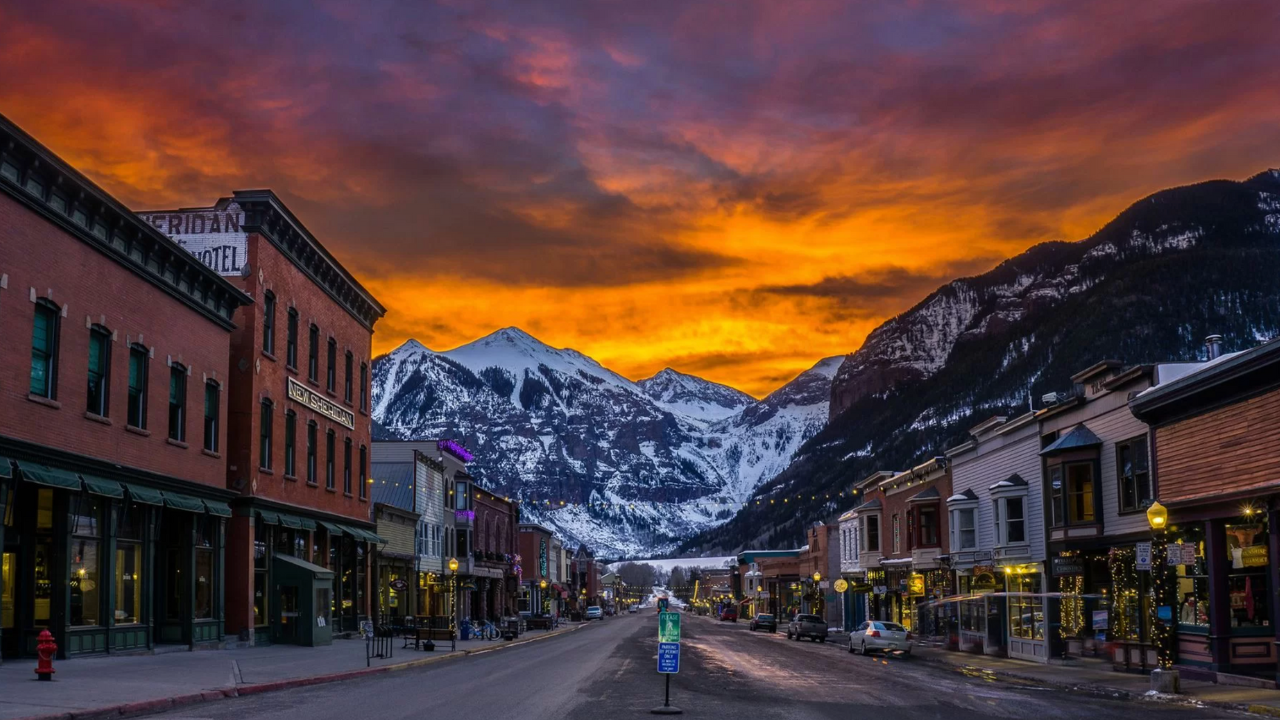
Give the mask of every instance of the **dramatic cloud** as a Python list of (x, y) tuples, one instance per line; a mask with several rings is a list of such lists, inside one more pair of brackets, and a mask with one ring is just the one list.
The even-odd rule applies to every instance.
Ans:
[(554, 345), (575, 347), (636, 378), (670, 365), (762, 395), (823, 356), (853, 351), (871, 329), (955, 275), (979, 272), (1039, 241), (1085, 237), (1136, 198), (1160, 188), (1215, 177), (1241, 178), (1280, 162), (1280, 6), (1272, 0), (1189, 0), (1120, 4), (1107, 0), (997, 0), (852, 3), (839, 0), (502, 1), (385, 2), (56, 0), (40, 3), (0, 0), (0, 110), (135, 208), (203, 205), (238, 188), (271, 187), (392, 310), (379, 329), (375, 345), (385, 351), (410, 336), (444, 349), (505, 325), (519, 325)]

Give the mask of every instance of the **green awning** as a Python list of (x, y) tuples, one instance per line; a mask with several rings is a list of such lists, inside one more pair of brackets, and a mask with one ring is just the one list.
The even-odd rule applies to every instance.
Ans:
[(126, 487), (133, 502), (143, 504), (158, 506), (163, 506), (164, 503), (162, 494), (159, 491), (149, 488), (132, 484), (126, 484)]
[(276, 513), (260, 509), (256, 509), (255, 511), (265, 524), (271, 525), (275, 525), (279, 524), (279, 517)]
[(280, 523), (287, 528), (300, 529), (302, 526), (300, 519), (294, 516), (282, 513), (279, 515)]
[(378, 544), (385, 545), (389, 542), (375, 533), (369, 533), (365, 533), (369, 536), (370, 542), (374, 542)]
[(7, 457), (0, 456), (0, 478), (12, 478), (13, 474), (11, 462)]
[(317, 523), (331, 534), (336, 536), (340, 536), (344, 534), (344, 531), (341, 526), (324, 521), (320, 521)]
[(176, 493), (166, 491), (162, 493), (166, 507), (196, 513), (205, 513), (205, 507), (203, 503), (200, 499)]
[(23, 477), (30, 482), (51, 487), (78, 491), (81, 490), (81, 481), (78, 475), (65, 470), (52, 468), (47, 466), (23, 461), (19, 463), (19, 468), (22, 472)]
[(316, 530), (316, 522), (308, 518), (300, 517), (299, 520), (301, 524), (302, 529), (304, 529), (312, 531)]
[(91, 475), (81, 474), (82, 479), (88, 492), (105, 497), (117, 499), (122, 499), (124, 496), (124, 489), (122, 485), (115, 481), (101, 478)]
[(358, 540), (382, 544), (386, 544), (384, 540), (376, 534), (357, 527), (346, 526), (341, 527)]
[(221, 517), (232, 517), (232, 509), (227, 503), (205, 499), (203, 502), (208, 512), (213, 515)]

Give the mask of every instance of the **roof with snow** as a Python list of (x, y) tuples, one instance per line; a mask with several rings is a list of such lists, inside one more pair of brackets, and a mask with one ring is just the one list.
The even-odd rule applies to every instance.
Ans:
[(998, 488), (1011, 487), (1019, 487), (1028, 486), (1028, 482), (1015, 473), (1007, 478), (991, 485), (989, 488), (993, 490)]
[(979, 500), (975, 492), (971, 489), (967, 488), (962, 492), (953, 495), (947, 499), (947, 503), (955, 503)]
[(1101, 439), (1084, 425), (1080, 424), (1041, 451), (1040, 455), (1050, 455), (1066, 451), (1100, 446), (1102, 443)]

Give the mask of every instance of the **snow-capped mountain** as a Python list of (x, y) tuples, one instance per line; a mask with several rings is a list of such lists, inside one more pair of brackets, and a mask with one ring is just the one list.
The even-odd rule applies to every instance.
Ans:
[(724, 419), (736, 414), (755, 401), (752, 397), (736, 389), (709, 381), (699, 377), (681, 373), (670, 368), (666, 368), (653, 376), (637, 382), (637, 386), (662, 407), (674, 413), (693, 419), (711, 422)]
[(373, 363), (373, 410), (377, 425), (386, 436), (406, 439), (447, 437), (463, 440), (477, 456), (471, 470), (483, 486), (521, 498), (524, 517), (553, 527), (607, 556), (634, 556), (665, 552), (686, 538), (729, 519), (758, 485), (786, 466), (796, 448), (821, 427), (827, 413), (830, 382), (839, 358), (825, 360), (760, 402), (725, 386), (668, 369), (640, 383), (630, 381), (575, 350), (552, 348), (517, 328), (507, 328), (448, 352), (434, 352), (412, 339)]
[[(846, 508), (839, 499), (850, 483), (877, 471), (903, 469), (965, 441), (967, 429), (991, 416), (1020, 414), (1047, 392), (1072, 391), (1071, 375), (1103, 359), (1115, 359), (1129, 364), (1198, 359), (1205, 335), (1222, 334), (1226, 350), (1244, 349), (1280, 335), (1280, 170), (1269, 170), (1242, 181), (1215, 180), (1161, 191), (1135, 202), (1091, 236), (1077, 242), (1051, 242), (1038, 245), (980, 275), (951, 281), (871, 333), (861, 348), (845, 357), (831, 385), (830, 416), (826, 425), (799, 449), (787, 469), (759, 485), (755, 496), (736, 517), (686, 544), (681, 550), (698, 553), (783, 545), (800, 541), (806, 528), (815, 521), (835, 518)], [(786, 505), (766, 501), (771, 498), (788, 498)]]

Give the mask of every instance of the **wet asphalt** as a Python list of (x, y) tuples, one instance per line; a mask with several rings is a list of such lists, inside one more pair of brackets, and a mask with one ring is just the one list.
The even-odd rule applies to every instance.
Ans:
[[(721, 623), (705, 618), (684, 618), (680, 674), (672, 676), (671, 700), (687, 717), (768, 719), (851, 718), (1037, 718), (1185, 718), (1242, 717), (1221, 710), (1104, 698), (974, 676), (914, 659), (853, 656), (832, 645), (787, 641), (784, 634), (749, 633), (746, 623)], [(344, 718), (496, 720), (500, 718), (584, 720), (651, 717), (650, 710), (663, 704), (663, 678), (656, 673), (657, 623), (653, 610), (591, 624), (574, 632), (523, 645), (374, 677), (216, 702), (166, 713), (165, 718), (324, 720)]]

